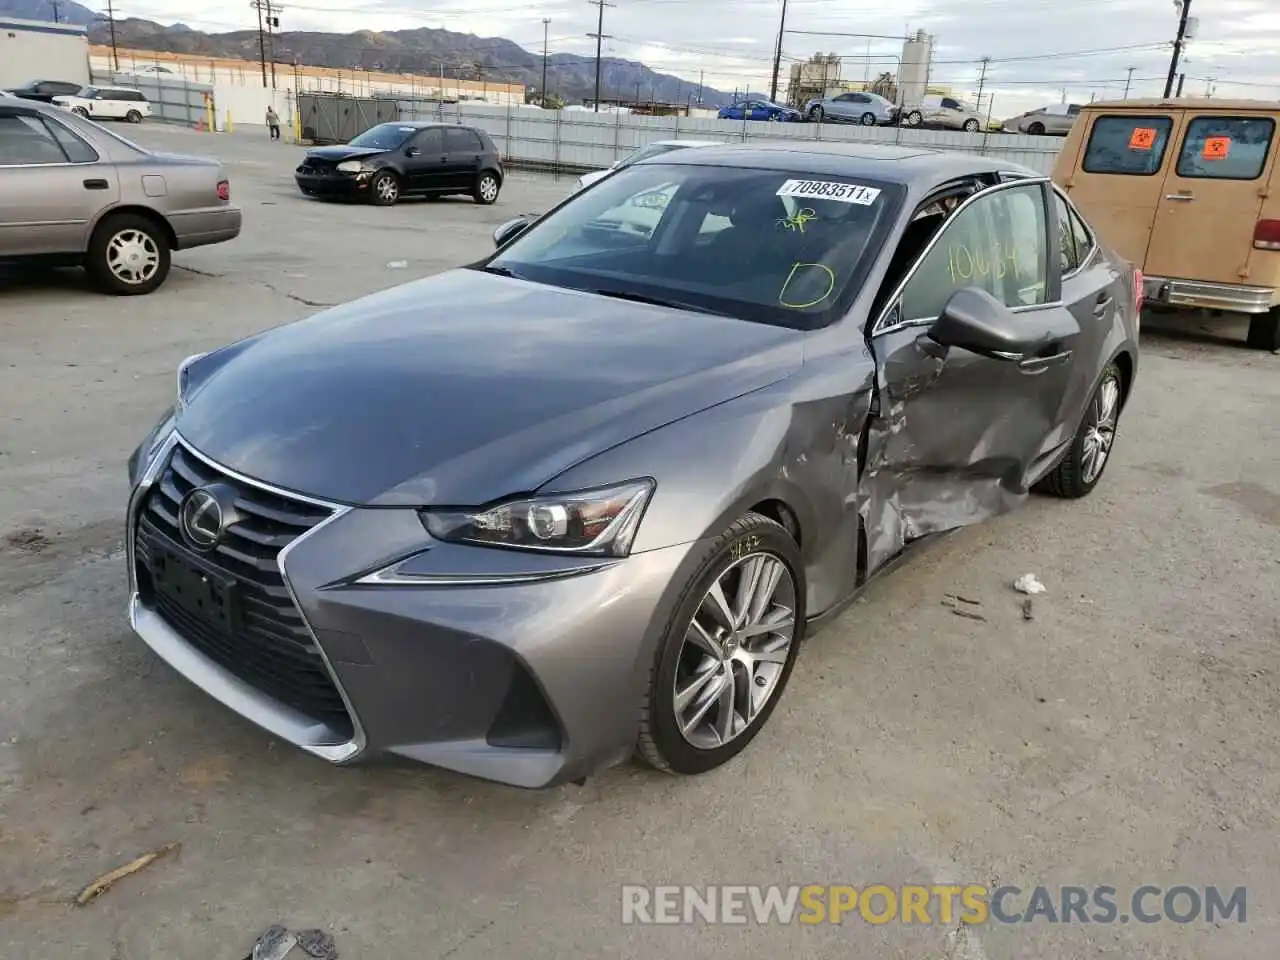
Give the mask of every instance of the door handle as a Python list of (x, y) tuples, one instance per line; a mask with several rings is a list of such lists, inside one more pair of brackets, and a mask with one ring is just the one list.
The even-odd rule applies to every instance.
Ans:
[(1019, 362), (1018, 366), (1021, 371), (1028, 373), (1039, 373), (1051, 367), (1060, 365), (1068, 362), (1072, 355), (1072, 351), (1065, 351), (1047, 356), (1038, 356), (1025, 359)]
[(1093, 312), (1095, 316), (1102, 316), (1105, 312), (1107, 307), (1113, 302), (1113, 298), (1109, 293), (1103, 292), (1097, 298)]
[(1174, 201), (1194, 201), (1194, 196), (1186, 194), (1173, 194), (1171, 195), (1166, 195), (1164, 199)]
[(83, 183), (84, 188), (90, 190), (104, 190), (109, 189), (109, 182), (105, 179), (85, 179)]

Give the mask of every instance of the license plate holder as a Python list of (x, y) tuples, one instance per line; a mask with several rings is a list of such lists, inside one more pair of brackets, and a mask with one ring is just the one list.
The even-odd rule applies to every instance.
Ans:
[(166, 546), (156, 544), (151, 552), (152, 562), (151, 571), (156, 590), (197, 620), (223, 633), (232, 634), (237, 631), (239, 624), (238, 596), (234, 579), (204, 564), (195, 561)]

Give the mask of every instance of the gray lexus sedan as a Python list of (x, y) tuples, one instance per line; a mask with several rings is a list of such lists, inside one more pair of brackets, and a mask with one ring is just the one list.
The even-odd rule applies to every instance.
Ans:
[(534, 221), (514, 220), (495, 232), (496, 252), (482, 261), (352, 302), (188, 360), (179, 369), (175, 404), (131, 456), (127, 543), (132, 627), (165, 661), (220, 702), (308, 752), (338, 764), (385, 752), (513, 785), (536, 788), (579, 779), (636, 754), (666, 772), (698, 774), (728, 761), (760, 733), (782, 697), (807, 628), (835, 613), (870, 581), (934, 536), (1013, 509), (1035, 488), (1067, 499), (1086, 496), (1102, 478), (1137, 368), (1140, 283), (1046, 177), (992, 158), (909, 149), (811, 143), (772, 147), (726, 146), (668, 153), (624, 168)]

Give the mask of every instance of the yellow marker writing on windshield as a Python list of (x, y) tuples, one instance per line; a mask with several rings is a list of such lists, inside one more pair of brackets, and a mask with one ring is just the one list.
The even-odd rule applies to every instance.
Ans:
[[(778, 301), (780, 305), (793, 309), (807, 309), (820, 303), (828, 297), (834, 289), (835, 281), (834, 273), (825, 265), (818, 263), (809, 263), (795, 262), (792, 267), (779, 293)], [(798, 271), (807, 268), (815, 268), (822, 271), (826, 274), (827, 285), (825, 290), (817, 297), (809, 301), (800, 303), (788, 302), (785, 298), (786, 293), (795, 278)]]
[(816, 212), (811, 208), (804, 208), (797, 211), (789, 217), (778, 219), (778, 224), (789, 230), (804, 232), (805, 224), (817, 218)]

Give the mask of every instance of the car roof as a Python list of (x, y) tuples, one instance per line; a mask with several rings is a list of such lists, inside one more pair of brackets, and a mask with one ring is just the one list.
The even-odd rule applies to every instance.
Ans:
[(1082, 106), (1081, 110), (1168, 109), (1187, 109), (1221, 111), (1240, 110), (1263, 110), (1280, 111), (1280, 101), (1272, 100), (1226, 99), (1194, 97), (1182, 98), (1152, 98), (1093, 102)]
[(461, 128), (479, 132), (483, 132), (481, 128), (465, 124), (440, 121), (414, 121), (388, 120), (376, 125), (381, 126), (388, 126), (409, 127), (420, 130), (434, 128)]
[(718, 146), (723, 145), (723, 141), (698, 140), (684, 139), (678, 139), (674, 140), (665, 140), (653, 141), (642, 146), (668, 146), (691, 147)]
[(751, 144), (722, 144), (702, 148), (694, 152), (679, 151), (640, 161), (641, 164), (665, 163), (782, 170), (807, 175), (852, 175), (908, 185), (929, 186), (936, 182), (972, 175), (1008, 172), (1038, 178), (1044, 175), (1028, 167), (1004, 159), (930, 148), (841, 142), (800, 141)]

